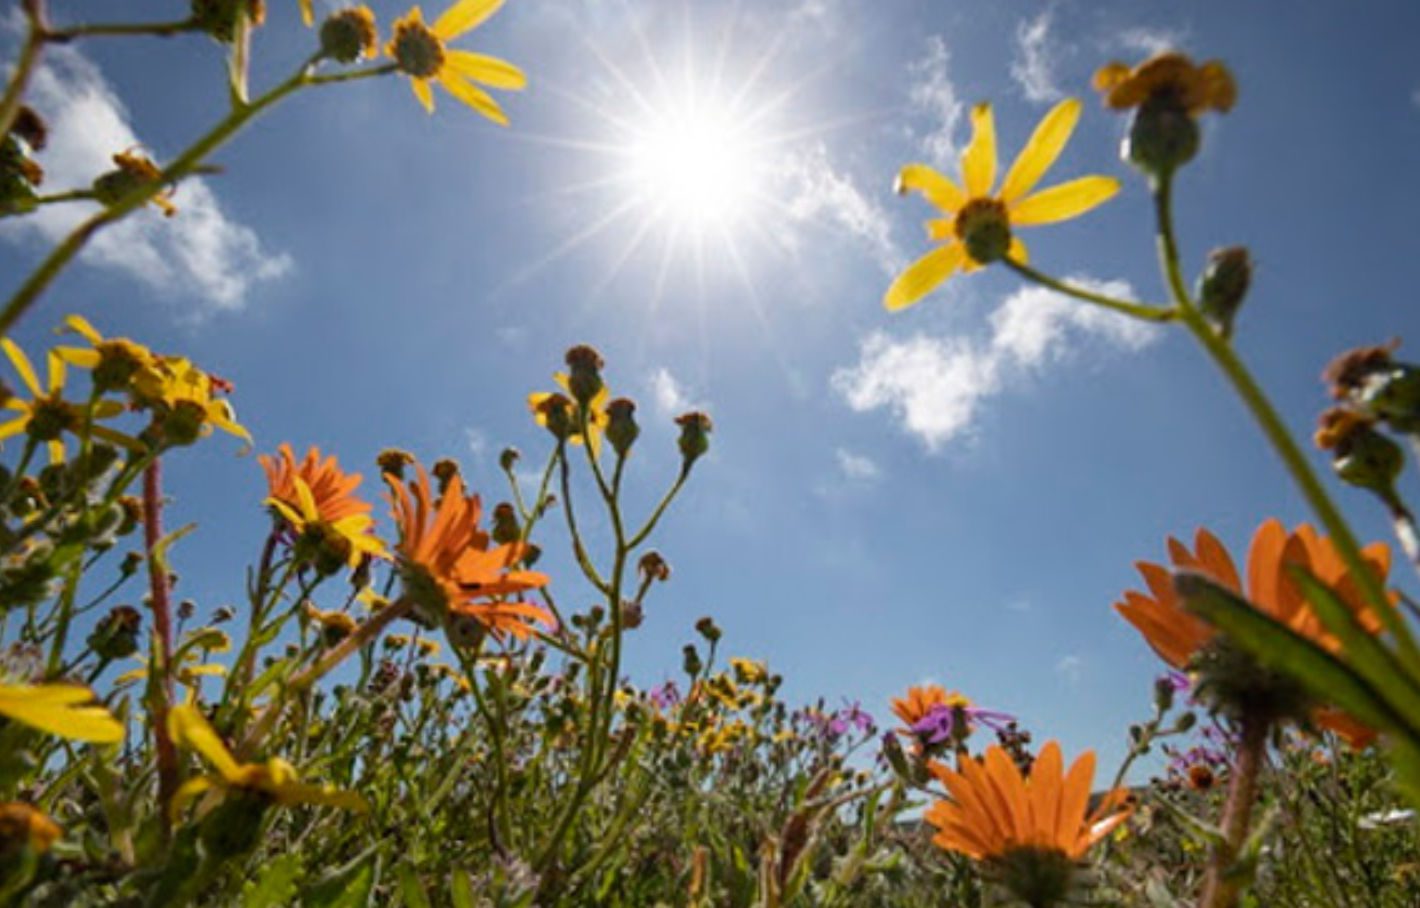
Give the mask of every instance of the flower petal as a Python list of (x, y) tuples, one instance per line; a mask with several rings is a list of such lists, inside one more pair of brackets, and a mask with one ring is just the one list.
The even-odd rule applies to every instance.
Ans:
[(512, 90), (520, 90), (526, 87), (527, 82), (525, 74), (515, 65), (496, 57), (457, 49), (448, 49), (446, 53), (447, 68), (474, 81), (497, 88)]
[(440, 84), (456, 98), (474, 110), (496, 123), (507, 126), (508, 119), (499, 106), (489, 94), (453, 72), (445, 71), (439, 75)]
[(225, 745), (197, 707), (184, 704), (172, 708), (168, 715), (169, 733), (175, 743), (196, 751), (206, 758), (224, 779), (230, 781), (240, 775), (239, 767)]
[(961, 159), (962, 173), (967, 195), (971, 198), (987, 197), (995, 177), (997, 162), (994, 118), (990, 105), (983, 103), (973, 107), (971, 114), (973, 136)]
[(431, 114), (434, 112), (434, 104), (432, 90), (428, 80), (420, 79), (411, 79), (411, 88), (414, 94), (426, 111)]
[(29, 359), (20, 347), (8, 338), (2, 338), (0, 342), (0, 346), (15, 368), (25, 386), (36, 397), (41, 396), (43, 392), (37, 376)]
[(1070, 137), (1079, 119), (1081, 108), (1079, 100), (1071, 98), (1061, 101), (1043, 118), (1014, 162), (1003, 183), (999, 196), (1001, 201), (1008, 204), (1022, 197), (1032, 189), (1057, 158)]
[(64, 321), (65, 327), (81, 336), (91, 344), (96, 345), (102, 342), (102, 337), (86, 318), (76, 314), (70, 314)]
[(1102, 176), (1086, 176), (1040, 191), (1020, 201), (1010, 208), (1009, 216), (1013, 226), (1023, 226), (1045, 224), (1066, 220), (1082, 214), (1112, 197), (1120, 188), (1119, 182), (1113, 178)]
[(436, 35), (445, 40), (450, 40), (476, 27), (496, 12), (503, 4), (504, 0), (459, 0), (435, 21), (432, 29)]
[(896, 278), (884, 296), (883, 304), (886, 309), (893, 311), (901, 310), (917, 302), (949, 278), (966, 260), (966, 250), (962, 244), (955, 242), (934, 249), (910, 266)]
[(910, 191), (918, 191), (930, 202), (949, 214), (954, 214), (966, 204), (967, 198), (962, 189), (953, 181), (926, 164), (912, 163), (902, 167), (897, 178), (895, 189), (900, 195)]

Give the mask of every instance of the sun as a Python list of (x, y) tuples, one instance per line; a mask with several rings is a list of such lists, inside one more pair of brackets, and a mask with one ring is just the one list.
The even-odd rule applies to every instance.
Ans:
[(647, 210), (692, 230), (731, 227), (751, 214), (769, 161), (751, 131), (724, 104), (700, 101), (692, 96), (652, 112), (645, 125), (627, 138), (625, 180)]

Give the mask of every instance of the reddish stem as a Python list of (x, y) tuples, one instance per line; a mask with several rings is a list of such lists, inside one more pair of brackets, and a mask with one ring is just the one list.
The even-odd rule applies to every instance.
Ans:
[(160, 672), (160, 682), (157, 686), (159, 700), (154, 705), (152, 715), (157, 752), (160, 805), (166, 831), (168, 812), (167, 807), (177, 786), (177, 762), (175, 748), (167, 729), (167, 713), (174, 696), (170, 662), (172, 655), (172, 628), (168, 569), (157, 556), (156, 548), (163, 535), (161, 515), (162, 504), (160, 460), (155, 459), (145, 469), (143, 480), (143, 524), (150, 582), (150, 604), (159, 657), (149, 670)]
[(1242, 720), (1241, 740), (1233, 767), (1227, 799), (1220, 823), (1225, 842), (1214, 850), (1205, 882), (1200, 908), (1234, 908), (1242, 889), (1240, 881), (1226, 878), (1228, 871), (1235, 863), (1249, 830), (1252, 810), (1257, 794), (1259, 777), (1265, 755), (1270, 722), (1254, 716), (1244, 716)]

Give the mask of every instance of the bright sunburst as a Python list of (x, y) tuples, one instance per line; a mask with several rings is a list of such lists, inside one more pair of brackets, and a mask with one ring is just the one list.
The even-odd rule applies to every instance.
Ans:
[(745, 125), (720, 104), (691, 97), (656, 112), (644, 128), (628, 142), (626, 176), (647, 208), (692, 229), (733, 227), (738, 219), (750, 215), (767, 165), (765, 151)]

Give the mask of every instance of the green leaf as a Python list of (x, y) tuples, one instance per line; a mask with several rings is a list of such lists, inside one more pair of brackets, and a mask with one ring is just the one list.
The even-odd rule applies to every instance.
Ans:
[(409, 908), (432, 908), (431, 904), (416, 871), (408, 864), (400, 864), (397, 871), (401, 891), (405, 905)]
[(370, 849), (345, 865), (327, 872), (303, 893), (301, 904), (307, 908), (363, 908), (369, 904), (369, 898), (376, 879), (379, 860)]
[(474, 908), (474, 893), (472, 880), (466, 871), (462, 868), (454, 868), (451, 878), (450, 898), (454, 908)]
[(249, 881), (242, 887), (242, 908), (274, 908), (291, 904), (295, 899), (297, 892), (297, 877), (301, 874), (302, 867), (299, 855), (292, 853), (276, 858), (267, 864), (257, 879)]
[(1354, 670), (1315, 644), (1263, 613), (1227, 589), (1200, 575), (1183, 572), (1174, 578), (1175, 588), (1189, 609), (1227, 634), (1233, 641), (1270, 667), (1293, 676), (1319, 698), (1335, 704), (1363, 723), (1376, 728), (1394, 730), (1399, 735), (1414, 737), (1406, 721)]
[(1386, 700), (1398, 714), (1410, 720), (1407, 731), (1420, 727), (1420, 687), (1392, 652), (1360, 625), (1351, 609), (1335, 591), (1299, 565), (1290, 565), (1288, 570), (1317, 614), (1330, 631), (1339, 638), (1348, 664)]

